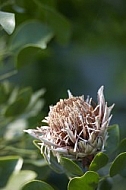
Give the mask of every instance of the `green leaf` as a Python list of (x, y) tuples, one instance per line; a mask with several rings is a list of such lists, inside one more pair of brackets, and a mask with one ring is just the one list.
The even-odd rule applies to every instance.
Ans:
[(41, 89), (33, 93), (31, 97), (30, 102), (27, 109), (30, 111), (31, 109), (33, 113), (34, 112), (38, 112), (37, 113), (42, 109), (42, 105), (41, 107), (39, 106), (40, 109), (39, 110), (37, 105), (39, 102), (39, 105), (44, 104), (42, 99), (41, 96), (45, 93), (45, 89)]
[(47, 43), (52, 39), (53, 35), (53, 33), (51, 29), (42, 23), (36, 20), (30, 20), (22, 24), (18, 27), (16, 31), (12, 37), (11, 41), (10, 42), (9, 50), (14, 52), (18, 52), (25, 47), (33, 46), (34, 47), (38, 47), (42, 49), (45, 49), (47, 47)]
[(4, 12), (0, 11), (0, 24), (7, 33), (10, 34), (14, 31), (15, 27), (15, 15), (12, 13)]
[(0, 104), (5, 103), (6, 103), (9, 97), (10, 93), (10, 84), (6, 82), (4, 82), (0, 84)]
[(39, 58), (41, 54), (41, 58), (43, 58), (47, 56), (48, 54), (49, 53), (45, 50), (43, 50), (39, 47), (33, 46), (28, 46), (27, 44), (27, 47), (23, 47), (23, 49), (21, 49), (16, 58), (16, 67), (19, 69), (26, 65), (34, 63), (36, 63), (38, 59), (38, 56)]
[[(19, 140), (19, 138), (24, 134), (22, 133), (25, 128), (26, 128), (27, 124), (26, 120), (22, 118), (23, 119), (16, 119), (18, 120), (14, 119), (12, 122), (9, 122), (6, 129), (4, 133), (4, 140), (9, 141), (13, 141), (15, 142)], [(13, 146), (12, 144), (12, 148), (13, 150)], [(20, 152), (20, 151), (21, 150), (17, 151)], [(10, 145), (9, 147), (11, 147)]]
[(61, 157), (60, 160), (60, 164), (63, 166), (65, 174), (67, 174), (68, 177), (72, 177), (79, 176), (83, 175), (83, 172), (81, 168), (71, 160), (67, 158), (63, 157)]
[(23, 190), (54, 190), (50, 185), (42, 181), (38, 180), (34, 180), (32, 181), (27, 183), (22, 189)]
[(126, 138), (124, 139), (120, 142), (119, 147), (118, 149), (119, 153), (126, 152)]
[[(110, 190), (126, 190), (126, 178), (124, 178), (119, 175), (118, 175), (113, 178), (111, 179), (113, 179), (112, 184), (112, 189)], [(107, 188), (106, 190), (108, 190)]]
[(25, 105), (24, 107), (23, 100), (21, 99), (16, 100), (13, 104), (12, 104), (8, 107), (5, 113), (5, 116), (8, 117), (14, 117), (22, 113), (23, 113), (23, 112), (26, 107)]
[(117, 125), (113, 125), (108, 128), (108, 133), (109, 137), (108, 137), (105, 149), (106, 149), (106, 154), (112, 154), (117, 148), (119, 144), (120, 135), (119, 130), (119, 126)]
[(88, 190), (95, 190), (98, 184), (99, 180), (99, 176), (96, 172), (90, 171), (86, 172), (82, 177), (76, 177), (70, 180), (69, 184), (68, 185), (68, 190), (79, 190), (83, 189)]
[[(60, 163), (58, 163), (57, 158), (53, 156), (53, 155), (51, 152), (50, 158), (50, 162), (49, 167), (57, 173), (61, 174), (64, 173), (64, 169)], [(44, 158), (46, 159), (45, 155), (43, 153)]]
[(19, 99), (23, 99), (23, 103), (25, 104), (26, 107), (28, 105), (31, 99), (32, 94), (32, 90), (31, 87), (25, 87), (27, 88), (23, 88), (23, 89), (19, 91), (18, 97)]
[(111, 178), (106, 178), (103, 180), (101, 180), (101, 182), (99, 186), (100, 186), (99, 189), (102, 190), (111, 190), (112, 188), (112, 182)]
[(89, 167), (89, 170), (92, 171), (96, 171), (103, 167), (107, 164), (108, 160), (108, 156), (102, 152), (98, 152), (100, 153), (96, 154)]
[(53, 30), (56, 36), (58, 42), (62, 44), (64, 44), (68, 43), (69, 40), (71, 35), (71, 27), (70, 23), (63, 15), (58, 12), (52, 7), (47, 5), (48, 4), (43, 3), (43, 1), (35, 0), (34, 1), (38, 6), (40, 10), (41, 8), (41, 12), (45, 15), (43, 16), (46, 17), (46, 21), (48, 24)]
[[(47, 162), (43, 159), (36, 160), (32, 159), (27, 159), (27, 163), (30, 164), (32, 164), (36, 166), (36, 167), (40, 167), (47, 166)], [(26, 161), (25, 162), (26, 164)]]
[(11, 176), (9, 179), (9, 180), (5, 189), (7, 190), (11, 190), (13, 189), (17, 190), (21, 190), (25, 183), (29, 182), (31, 180), (35, 179), (37, 175), (36, 174), (35, 172), (28, 170), (23, 170), (18, 173), (16, 173), (12, 175)]
[(110, 176), (112, 177), (118, 174), (120, 174), (124, 176), (126, 176), (126, 152), (119, 154), (115, 159), (112, 164), (110, 168)]
[(22, 166), (23, 161), (22, 158), (21, 158), (17, 156), (7, 156), (5, 157), (1, 157), (0, 160), (0, 187), (1, 187), (5, 186), (10, 176), (14, 171), (16, 172), (20, 170)]
[(5, 116), (8, 117), (14, 117), (20, 114), (22, 114), (28, 105), (30, 101), (32, 93), (32, 92), (31, 88), (25, 88), (22, 90), (20, 90), (18, 95), (16, 101), (15, 101), (11, 104), (9, 105), (5, 113)]

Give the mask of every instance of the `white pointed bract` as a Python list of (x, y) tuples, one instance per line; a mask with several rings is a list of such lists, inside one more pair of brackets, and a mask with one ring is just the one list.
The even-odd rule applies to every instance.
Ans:
[(53, 154), (59, 161), (60, 155), (74, 159), (83, 160), (83, 158), (94, 155), (100, 151), (104, 151), (104, 147), (106, 140), (108, 136), (107, 131), (112, 115), (110, 115), (112, 109), (114, 105), (108, 108), (104, 98), (103, 89), (103, 85), (98, 91), (98, 104), (94, 106), (92, 103), (92, 99), (88, 97), (85, 101), (83, 96), (74, 97), (69, 90), (68, 93), (69, 97), (68, 99), (60, 100), (55, 106), (51, 106), (47, 117), (42, 121), (48, 124), (45, 126), (37, 127), (37, 129), (29, 129), (24, 131), (40, 140), (41, 150), (50, 164), (50, 150)]

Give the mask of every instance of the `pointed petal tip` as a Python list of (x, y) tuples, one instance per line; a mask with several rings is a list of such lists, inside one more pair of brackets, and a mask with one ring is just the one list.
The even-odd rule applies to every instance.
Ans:
[(70, 98), (73, 97), (72, 92), (71, 94), (70, 90), (67, 90), (68, 94), (69, 99)]
[(115, 103), (113, 103), (110, 107), (112, 110), (115, 106)]
[(32, 132), (32, 129), (28, 129), (26, 130), (22, 130), (25, 132), (29, 134), (33, 133)]
[(115, 103), (113, 103), (113, 108), (115, 105)]
[(99, 88), (98, 93), (103, 93), (104, 87), (103, 85)]
[(27, 132), (29, 130), (24, 130), (22, 131)]

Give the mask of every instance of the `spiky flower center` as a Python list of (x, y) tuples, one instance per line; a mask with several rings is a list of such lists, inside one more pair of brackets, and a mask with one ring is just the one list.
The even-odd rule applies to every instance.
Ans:
[(98, 129), (95, 122), (95, 118), (98, 114), (98, 107), (95, 109), (88, 103), (84, 101), (83, 97), (70, 97), (69, 99), (61, 100), (57, 103), (54, 107), (50, 108), (50, 111), (47, 118), (47, 122), (50, 127), (51, 132), (53, 136), (55, 143), (61, 146), (74, 146), (75, 142), (76, 144), (76, 139), (81, 139), (88, 140), (89, 138), (89, 133), (95, 130), (99, 131), (98, 130)]

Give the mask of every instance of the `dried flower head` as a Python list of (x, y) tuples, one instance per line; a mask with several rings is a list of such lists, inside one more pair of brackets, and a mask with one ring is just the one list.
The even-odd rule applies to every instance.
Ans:
[(83, 96), (79, 96), (75, 97), (68, 91), (69, 99), (60, 100), (55, 106), (51, 106), (47, 117), (42, 121), (48, 124), (45, 126), (37, 127), (37, 129), (29, 129), (24, 131), (40, 140), (41, 149), (49, 163), (50, 161), (50, 151), (52, 151), (53, 155), (59, 159), (61, 155), (68, 157), (72, 159), (77, 159), (82, 160), (86, 158), (94, 156), (98, 152), (104, 150), (104, 146), (107, 138), (108, 137), (107, 132), (108, 127), (112, 116), (110, 113), (114, 105), (107, 107), (107, 103), (105, 101), (103, 93), (103, 85), (98, 91), (98, 104), (94, 106), (93, 100), (88, 97), (85, 101)]

